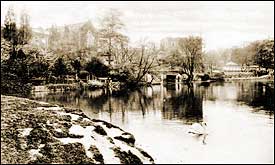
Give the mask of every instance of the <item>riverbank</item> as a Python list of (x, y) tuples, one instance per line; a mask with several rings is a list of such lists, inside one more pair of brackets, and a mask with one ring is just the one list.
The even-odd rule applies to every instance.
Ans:
[(75, 164), (79, 163), (88, 164), (118, 163), (129, 164), (154, 163), (153, 158), (147, 153), (135, 145), (135, 139), (133, 135), (110, 123), (101, 120), (91, 119), (84, 114), (80, 109), (74, 109), (28, 99), (1, 95), (1, 164), (13, 164), (42, 163)]

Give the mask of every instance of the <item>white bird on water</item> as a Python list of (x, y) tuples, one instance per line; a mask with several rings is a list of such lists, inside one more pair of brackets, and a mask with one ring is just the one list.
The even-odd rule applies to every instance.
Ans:
[(208, 134), (207, 129), (206, 131), (207, 124), (204, 122), (200, 122), (202, 123), (194, 123), (192, 124), (190, 129), (189, 129), (188, 133), (195, 135), (195, 137), (198, 137), (196, 138), (201, 139), (202, 136), (202, 143), (205, 144), (206, 144), (206, 137)]
[(192, 124), (190, 129), (189, 129), (188, 133), (196, 134), (197, 135), (206, 135), (208, 134), (206, 129), (207, 125), (205, 122), (200, 122), (202, 123), (194, 123)]

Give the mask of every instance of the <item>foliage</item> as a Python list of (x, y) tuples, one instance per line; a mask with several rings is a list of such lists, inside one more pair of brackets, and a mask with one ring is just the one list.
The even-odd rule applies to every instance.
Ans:
[(154, 44), (150, 43), (151, 42), (142, 41), (139, 46), (139, 48), (132, 49), (130, 48), (125, 48), (121, 51), (122, 53), (121, 60), (119, 64), (111, 71), (111, 76), (116, 79), (120, 81), (125, 82), (129, 87), (133, 86), (137, 86), (139, 84), (144, 80), (144, 76), (148, 73), (152, 73), (153, 69), (157, 67), (158, 65), (156, 59), (158, 52)]
[(63, 59), (64, 58), (58, 58), (55, 62), (52, 68), (51, 69), (53, 73), (56, 77), (61, 76), (61, 78), (65, 78), (63, 77), (69, 73), (69, 70)]
[(103, 64), (98, 58), (93, 57), (92, 56), (91, 61), (88, 62), (85, 67), (85, 70), (94, 75), (98, 77), (107, 77), (109, 72), (109, 67)]
[(22, 47), (22, 42), (18, 42), (20, 34), (18, 29), (17, 29), (14, 12), (12, 8), (9, 9), (4, 22), (4, 26), (2, 31), (3, 33), (3, 38), (1, 38), (1, 94), (8, 94), (22, 96), (26, 96), (30, 93), (31, 87), (29, 70), (32, 65), (30, 65), (29, 61), (35, 61), (28, 58), (32, 55), (26, 54), (25, 47)]
[(182, 72), (188, 76), (187, 81), (190, 82), (193, 80), (195, 71), (200, 71), (203, 69), (202, 58), (202, 39), (203, 38), (199, 37), (189, 36), (191, 37), (184, 38), (180, 38), (178, 42), (178, 45), (176, 50), (172, 51), (167, 62), (170, 63), (170, 66), (175, 67), (180, 67)]
[(255, 63), (254, 58), (257, 52), (258, 47), (261, 42), (259, 41), (254, 41), (243, 47), (236, 47), (232, 48), (232, 52), (231, 59), (232, 61), (239, 64), (243, 66), (245, 65), (247, 66), (251, 65)]
[(30, 77), (35, 78), (42, 77), (46, 78), (48, 77), (49, 65), (46, 61), (42, 60), (37, 60), (35, 61), (34, 61), (29, 65), (30, 67), (29, 71)]
[(205, 53), (204, 57), (203, 55), (204, 66), (206, 69), (206, 71), (211, 72), (216, 68), (219, 66), (216, 52), (212, 52), (214, 51)]
[(11, 43), (8, 41), (2, 38), (1, 39), (1, 62), (4, 60), (6, 60), (10, 58), (10, 53), (11, 53), (13, 48)]
[(15, 12), (14, 14), (13, 8), (9, 8), (6, 16), (4, 21), (3, 34), (3, 38), (8, 41), (13, 45), (17, 45), (18, 39), (17, 35), (18, 31), (16, 25)]
[(115, 69), (114, 69), (110, 71), (110, 76), (113, 81), (125, 82), (129, 81), (130, 75), (129, 71), (128, 73), (127, 70)]
[(255, 57), (256, 63), (258, 64), (262, 67), (267, 68), (265, 69), (271, 68), (269, 69), (274, 69), (274, 40), (265, 40), (259, 45), (258, 50)]
[(71, 61), (71, 65), (77, 74), (79, 74), (79, 73), (82, 68), (82, 66), (79, 60), (78, 59), (74, 59), (76, 60)]
[(222, 67), (230, 60), (244, 67), (257, 64), (265, 68), (274, 68), (274, 49), (273, 44), (274, 46), (274, 40), (257, 40), (259, 41), (254, 41), (244, 46), (235, 47), (229, 48), (231, 49), (226, 49), (215, 51), (208, 51), (204, 57), (204, 64), (210, 69), (215, 67), (216, 66), (221, 68)]
[(25, 96), (29, 94), (31, 89), (31, 85), (29, 83), (29, 77), (28, 73), (27, 64), (25, 60), (12, 59), (8, 59), (8, 60), (1, 61), (1, 94), (9, 94), (21, 96)]

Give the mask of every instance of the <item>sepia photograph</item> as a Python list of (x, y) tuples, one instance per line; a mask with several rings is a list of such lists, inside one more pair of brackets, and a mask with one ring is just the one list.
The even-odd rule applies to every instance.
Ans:
[(1, 164), (274, 164), (274, 1), (1, 1)]

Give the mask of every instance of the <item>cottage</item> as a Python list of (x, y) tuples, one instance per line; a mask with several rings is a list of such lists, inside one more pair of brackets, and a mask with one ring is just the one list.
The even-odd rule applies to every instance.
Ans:
[(242, 71), (242, 67), (239, 65), (231, 61), (227, 63), (226, 64), (223, 68), (223, 71), (226, 72), (241, 72)]

